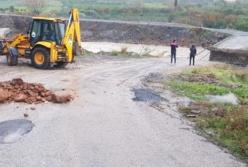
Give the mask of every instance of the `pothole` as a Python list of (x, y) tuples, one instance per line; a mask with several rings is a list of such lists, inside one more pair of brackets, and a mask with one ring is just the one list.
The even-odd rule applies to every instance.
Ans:
[(152, 90), (150, 89), (144, 89), (140, 88), (142, 89), (133, 89), (133, 91), (135, 94), (135, 98), (133, 98), (134, 101), (149, 102), (159, 102), (165, 99), (162, 98), (164, 97), (162, 97)]
[(14, 120), (10, 120), (6, 121), (0, 123), (0, 143), (3, 144), (15, 143), (16, 142), (20, 139), (26, 134), (32, 131), (34, 125), (31, 121), (23, 119), (18, 119)]

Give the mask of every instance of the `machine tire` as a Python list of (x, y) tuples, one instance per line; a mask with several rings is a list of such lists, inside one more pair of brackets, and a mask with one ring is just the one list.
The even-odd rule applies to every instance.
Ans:
[(7, 62), (8, 66), (16, 66), (18, 63), (18, 51), (14, 48), (9, 48), (9, 54), (7, 56)]
[(64, 68), (69, 64), (66, 62), (59, 62), (53, 67), (58, 68)]
[(50, 60), (50, 53), (48, 49), (47, 48), (38, 46), (34, 48), (31, 54), (31, 63), (35, 68), (42, 69), (49, 69), (51, 67)]
[(4, 46), (2, 41), (0, 41), (0, 55), (2, 55), (3, 49)]

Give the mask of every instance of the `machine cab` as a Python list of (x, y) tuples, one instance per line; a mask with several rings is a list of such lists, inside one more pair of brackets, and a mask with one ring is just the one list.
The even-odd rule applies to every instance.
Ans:
[(50, 41), (54, 42), (58, 45), (60, 45), (64, 36), (65, 32), (66, 25), (65, 21), (58, 19), (38, 17), (34, 17), (33, 20), (30, 31), (29, 30), (30, 42), (31, 46), (34, 46), (37, 42), (44, 41)]

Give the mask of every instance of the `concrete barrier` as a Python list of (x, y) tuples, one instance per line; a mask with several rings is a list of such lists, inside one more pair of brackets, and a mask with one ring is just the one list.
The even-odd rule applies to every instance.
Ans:
[(222, 49), (212, 48), (210, 54), (210, 61), (214, 61), (223, 62), (228, 64), (232, 64), (241, 66), (245, 66), (244, 67), (248, 65), (248, 50), (238, 50), (226, 49)]
[(224, 62), (230, 64), (238, 65), (243, 66), (247, 66), (248, 64), (248, 35), (234, 35), (236, 36), (232, 36), (218, 43), (209, 49), (211, 50), (210, 57), (210, 61), (215, 61)]

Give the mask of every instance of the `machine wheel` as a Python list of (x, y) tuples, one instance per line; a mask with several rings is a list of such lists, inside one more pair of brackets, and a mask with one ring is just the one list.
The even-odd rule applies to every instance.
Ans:
[(31, 61), (32, 65), (36, 68), (42, 69), (46, 69), (50, 68), (50, 55), (49, 50), (43, 47), (38, 47), (34, 48), (34, 49), (31, 54)]
[(18, 51), (14, 48), (9, 48), (9, 54), (7, 56), (7, 64), (10, 66), (16, 66), (18, 63)]
[(58, 62), (55, 66), (55, 68), (65, 68), (66, 67), (68, 63), (66, 62)]
[(1, 40), (0, 42), (0, 55), (2, 55), (3, 50), (3, 46), (4, 46)]

